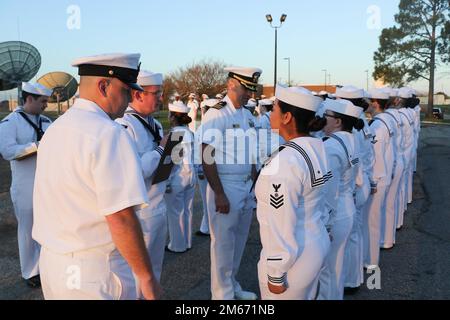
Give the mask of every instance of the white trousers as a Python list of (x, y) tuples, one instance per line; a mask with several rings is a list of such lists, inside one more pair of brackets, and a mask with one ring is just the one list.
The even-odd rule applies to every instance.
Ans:
[(114, 244), (83, 251), (66, 254), (57, 254), (43, 247), (41, 251), (40, 261), (41, 279), (43, 293), (46, 300), (135, 300), (138, 296), (136, 290), (135, 279), (127, 263), (115, 248)]
[(406, 179), (407, 181), (406, 173), (406, 169), (404, 169), (401, 176), (399, 188), (399, 201), (398, 205), (399, 209), (398, 212), (398, 216), (396, 216), (396, 228), (398, 229), (402, 227), (404, 222), (404, 215), (407, 209), (407, 204), (406, 183)]
[(206, 196), (206, 192), (208, 183), (205, 176), (203, 180), (199, 178), (200, 179), (197, 179), (199, 187), (199, 191), (201, 196), (203, 208), (203, 214), (200, 229), (200, 231), (206, 234), (210, 234), (209, 227), (209, 223), (207, 205)]
[(350, 215), (350, 217), (343, 218), (335, 221), (331, 229), (331, 233), (332, 239), (329, 253), (325, 261), (325, 265), (320, 274), (319, 280), (320, 286), (318, 300), (342, 300), (344, 295), (344, 254), (348, 239), (352, 230), (354, 217)]
[(210, 226), (211, 240), (211, 291), (213, 300), (230, 300), (234, 299), (235, 292), (241, 291), (242, 289), (236, 279), (237, 274), (245, 247), (253, 215), (254, 199), (251, 195), (250, 191), (252, 184), (251, 180), (245, 181), (243, 177), (238, 177), (221, 175), (220, 178), (226, 195), (230, 203), (230, 211), (227, 215), (216, 212), (215, 201), (215, 195), (209, 184), (207, 188), (207, 203)]
[(412, 194), (413, 196), (413, 181), (414, 169), (413, 164), (410, 164), (407, 174), (408, 176), (407, 192), (408, 200), (408, 204), (411, 204), (413, 199)]
[(287, 277), (288, 289), (282, 294), (277, 295), (270, 292), (268, 288), (267, 267), (267, 262), (265, 258), (260, 260), (258, 264), (258, 274), (261, 297), (262, 300), (312, 300), (316, 298), (320, 272), (324, 264), (330, 248), (330, 243), (328, 234), (324, 228), (323, 236), (315, 241), (309, 241), (304, 247), (300, 256), (287, 273)]
[(168, 246), (170, 250), (178, 252), (184, 252), (192, 247), (192, 228), (193, 206), (195, 191), (195, 185), (185, 185), (187, 186), (171, 183), (172, 193), (166, 193), (164, 197), (166, 202), (169, 235), (170, 241)]
[(154, 275), (160, 281), (164, 256), (167, 233), (167, 221), (165, 209), (164, 207), (157, 210), (149, 210), (146, 208), (137, 211), (136, 214), (139, 219), (141, 226), (147, 251), (150, 258)]
[(10, 190), (15, 216), (18, 224), (18, 230), (17, 234), (19, 251), (20, 263), (22, 277), (25, 279), (29, 279), (39, 274), (39, 265), (40, 245), (32, 238), (33, 216), (33, 184), (31, 181), (29, 185), (12, 186)]
[(362, 210), (357, 208), (354, 218), (353, 223), (352, 229), (347, 242), (344, 253), (344, 287), (355, 288), (359, 287), (364, 281), (363, 266), (364, 268), (363, 257), (363, 247), (362, 216)]
[(363, 211), (363, 224), (364, 246), (364, 263), (366, 266), (371, 265), (379, 265), (380, 240), (381, 224), (381, 215), (385, 210), (386, 191), (389, 186), (382, 185), (378, 185), (376, 194), (370, 196), (368, 201)]
[(397, 227), (396, 222), (396, 218), (399, 214), (400, 190), (400, 186), (402, 175), (404, 170), (404, 166), (403, 162), (397, 162), (393, 178), (391, 184), (388, 189), (386, 199), (386, 210), (382, 212), (381, 219), (381, 231), (380, 246), (383, 248), (391, 248), (395, 243), (395, 236)]

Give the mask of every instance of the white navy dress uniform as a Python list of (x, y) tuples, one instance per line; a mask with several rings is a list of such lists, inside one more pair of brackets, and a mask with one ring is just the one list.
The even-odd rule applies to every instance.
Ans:
[(188, 97), (194, 100), (188, 102), (187, 105), (190, 110), (188, 115), (192, 118), (192, 122), (189, 125), (189, 129), (193, 132), (195, 132), (196, 131), (198, 126), (197, 121), (197, 117), (198, 111), (200, 108), (199, 104), (197, 100), (195, 100), (196, 96), (196, 94), (192, 93)]
[[(144, 240), (152, 263), (152, 268), (156, 278), (160, 280), (162, 269), (167, 232), (167, 228), (166, 205), (164, 199), (164, 194), (166, 190), (167, 181), (153, 185), (152, 182), (164, 150), (159, 144), (164, 134), (162, 124), (151, 116), (143, 117), (134, 110), (132, 105), (129, 105), (123, 117), (115, 120), (125, 128), (136, 147), (142, 168), (143, 175), (149, 201), (148, 206), (136, 211), (136, 214), (139, 219), (144, 236)], [(163, 74), (142, 70), (139, 74), (137, 80), (138, 85), (143, 87), (148, 86), (160, 86), (163, 82)]]
[[(405, 166), (404, 170), (400, 184), (400, 197), (403, 199), (399, 201), (401, 206), (403, 203), (403, 208), (400, 208), (399, 216), (397, 222), (397, 229), (403, 227), (404, 218), (404, 214), (407, 209), (407, 206), (409, 198), (408, 187), (409, 189), (409, 174), (411, 170), (411, 160), (413, 156), (414, 142), (414, 135), (413, 120), (408, 112), (408, 108), (403, 107), (399, 109), (399, 113), (403, 120), (404, 156), (405, 162)], [(402, 99), (408, 99), (412, 97), (412, 94), (410, 90), (406, 88), (403, 88), (398, 91), (398, 97)]]
[[(325, 201), (330, 211), (330, 219), (327, 224), (332, 238), (330, 250), (326, 260), (324, 268), (320, 276), (320, 283), (319, 300), (343, 300), (345, 279), (344, 262), (345, 252), (348, 240), (354, 224), (354, 217), (356, 213), (355, 199), (354, 198), (356, 177), (358, 168), (357, 166), (359, 162), (355, 139), (353, 134), (349, 132), (340, 131), (332, 134), (328, 137), (324, 138), (325, 142), (325, 147), (330, 169), (333, 175), (326, 189)], [(326, 99), (323, 106), (326, 112), (330, 111), (340, 114), (359, 119), (364, 109), (354, 106), (352, 102), (345, 100), (336, 100)], [(352, 250), (351, 254), (357, 255), (359, 250)]]
[(377, 192), (370, 196), (365, 208), (363, 217), (364, 249), (364, 262), (365, 266), (373, 268), (379, 266), (379, 257), (382, 227), (386, 210), (386, 203), (387, 193), (392, 181), (392, 176), (395, 166), (395, 134), (396, 124), (388, 114), (380, 113), (373, 117), (370, 126), (375, 135), (374, 146), (375, 161), (371, 180), (377, 188)]
[[(395, 239), (398, 219), (400, 212), (400, 207), (404, 205), (400, 190), (405, 168), (404, 147), (405, 147), (403, 133), (404, 120), (398, 110), (388, 105), (389, 108), (385, 110), (385, 114), (390, 116), (393, 124), (395, 125), (394, 144), (395, 142), (395, 162), (396, 164), (394, 169), (392, 181), (387, 194), (386, 203), (385, 219), (382, 225), (381, 239), (380, 248), (391, 249), (395, 244)], [(396, 95), (390, 88), (384, 90), (388, 98)]]
[[(202, 144), (201, 140), (202, 136), (202, 126), (200, 126), (194, 134), (194, 138), (196, 145), (194, 157), (194, 161), (196, 169), (198, 179), (197, 180), (199, 187), (199, 191), (201, 196), (203, 208), (203, 214), (201, 223), (200, 227), (200, 231), (202, 235), (210, 235), (209, 222), (206, 197), (206, 193), (208, 182), (204, 174), (201, 158), (202, 148), (201, 146)], [(219, 105), (220, 101), (219, 99), (208, 99), (203, 102), (204, 106), (204, 114), (211, 108)], [(202, 118), (202, 125), (203, 123), (203, 116)]]
[[(33, 213), (33, 191), (36, 167), (38, 145), (44, 133), (51, 124), (51, 120), (43, 115), (37, 115), (27, 114), (20, 106), (0, 122), (0, 153), (6, 161), (10, 161), (12, 180), (10, 191), (12, 201), (15, 215), (18, 223), (18, 232), (17, 236), (18, 240), (21, 274), (24, 279), (30, 279), (39, 274), (39, 261), (40, 247), (38, 243), (32, 239)], [(22, 91), (40, 96), (52, 96), (52, 91), (38, 83), (22, 83)]]
[[(206, 193), (211, 237), (211, 283), (212, 299), (216, 300), (245, 299), (257, 299), (253, 293), (243, 291), (236, 277), (245, 247), (251, 223), (254, 205), (254, 195), (250, 192), (252, 185), (251, 177), (252, 165), (256, 163), (256, 134), (253, 116), (249, 111), (242, 106), (234, 106), (227, 95), (219, 105), (208, 110), (205, 114), (202, 126), (201, 144), (211, 145), (215, 150), (215, 160), (217, 167), (217, 171), (225, 193), (230, 202), (230, 210), (228, 214), (223, 214), (216, 212), (215, 201), (215, 194), (210, 185), (208, 184)], [(232, 77), (252, 91), (256, 91), (257, 82), (262, 71), (255, 68), (247, 68), (234, 67), (224, 69)], [(246, 149), (244, 140), (248, 139), (249, 145), (255, 146), (255, 151)]]
[[(39, 146), (34, 193), (34, 215), (33, 238), (42, 245), (40, 261), (41, 277), (43, 291), (45, 299), (109, 299), (137, 299), (137, 291), (133, 274), (128, 264), (118, 251), (114, 243), (105, 217), (130, 207), (140, 208), (148, 202), (141, 166), (134, 144), (122, 126), (114, 121), (94, 102), (84, 99), (77, 99), (72, 107), (53, 124), (47, 131)], [(142, 90), (136, 83), (140, 54), (111, 54), (78, 59), (72, 65), (78, 67), (80, 76), (89, 75), (93, 76), (116, 77), (130, 87)]]
[[(192, 244), (192, 230), (193, 208), (195, 191), (196, 177), (193, 160), (194, 140), (194, 135), (187, 126), (176, 126), (171, 130), (173, 137), (183, 137), (181, 142), (177, 147), (178, 152), (174, 153), (178, 156), (178, 159), (171, 158), (175, 164), (172, 170), (169, 180), (171, 190), (166, 193), (164, 197), (167, 205), (167, 215), (169, 235), (170, 241), (168, 245), (168, 249), (175, 252), (184, 252), (191, 248)], [(169, 111), (188, 114), (189, 108), (180, 101), (169, 104)]]
[[(369, 197), (372, 183), (371, 179), (374, 161), (373, 141), (374, 135), (368, 124), (365, 114), (362, 112), (360, 118), (364, 123), (364, 128), (360, 131), (353, 129), (353, 135), (355, 139), (355, 152), (359, 161), (357, 165), (357, 173), (355, 183), (355, 201), (356, 211), (354, 216), (353, 227), (349, 237), (347, 243), (344, 253), (344, 263), (343, 267), (344, 273), (344, 287), (349, 288), (358, 288), (364, 281), (364, 264), (363, 260), (364, 254), (363, 234), (362, 219), (363, 209)], [(353, 86), (345, 86), (336, 90), (336, 96), (341, 99), (359, 99), (364, 98), (366, 94), (363, 89), (360, 89)]]
[[(266, 161), (261, 171), (256, 184), (257, 214), (260, 230), (262, 249), (258, 266), (258, 274), (262, 299), (305, 300), (311, 300), (316, 297), (319, 274), (328, 253), (330, 242), (328, 234), (323, 221), (328, 214), (325, 205), (324, 196), (324, 187), (331, 175), (327, 162), (324, 144), (321, 139), (309, 137), (300, 137), (287, 142)], [(276, 95), (279, 100), (296, 107), (316, 112), (322, 100), (303, 88), (285, 88), (277, 85)], [(278, 295), (271, 293), (268, 287), (268, 282), (277, 287), (283, 285), (288, 289), (283, 293)]]

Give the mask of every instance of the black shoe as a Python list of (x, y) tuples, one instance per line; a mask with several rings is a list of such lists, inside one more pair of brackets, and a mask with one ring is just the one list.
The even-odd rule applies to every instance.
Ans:
[(198, 230), (195, 234), (198, 236), (206, 237), (210, 237), (210, 234), (205, 233), (199, 230), (199, 232)]
[(35, 276), (29, 279), (25, 279), (26, 285), (31, 288), (41, 288), (40, 274)]
[(348, 287), (344, 288), (344, 294), (349, 295), (353, 295), (357, 293), (360, 289), (360, 287), (350, 288), (351, 287)]
[(187, 252), (187, 250), (185, 251), (180, 252), (174, 251), (168, 248), (170, 247), (166, 246), (165, 249), (165, 251), (176, 254), (181, 254)]
[(388, 248), (384, 247), (380, 247), (380, 250), (387, 251), (393, 249), (395, 245), (393, 245), (393, 246)]

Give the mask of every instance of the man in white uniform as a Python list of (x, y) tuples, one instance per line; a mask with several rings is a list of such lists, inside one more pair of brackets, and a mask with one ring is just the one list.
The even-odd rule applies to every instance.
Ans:
[(18, 224), (18, 237), (19, 253), (22, 277), (26, 280), (27, 285), (33, 288), (40, 287), (39, 267), (38, 267), (40, 247), (31, 237), (33, 222), (33, 190), (36, 166), (36, 154), (40, 140), (51, 123), (50, 119), (41, 115), (47, 106), (48, 97), (52, 95), (52, 91), (38, 83), (22, 83), (22, 94), (24, 105), (20, 106), (0, 123), (0, 153), (6, 161), (10, 161), (12, 177), (10, 192), (15, 214)]
[(211, 239), (211, 282), (212, 300), (249, 299), (253, 300), (258, 297), (253, 293), (244, 291), (237, 281), (236, 277), (244, 250), (251, 222), (254, 205), (254, 197), (250, 191), (252, 186), (252, 176), (256, 177), (256, 170), (254, 164), (256, 160), (256, 154), (252, 160), (248, 152), (250, 148), (246, 148), (245, 140), (255, 140), (247, 142), (251, 145), (256, 139), (253, 117), (243, 106), (247, 103), (251, 93), (256, 91), (258, 80), (262, 72), (260, 69), (234, 67), (225, 69), (228, 74), (227, 86), (228, 92), (222, 103), (212, 108), (206, 112), (202, 126), (203, 168), (208, 181), (207, 194), (207, 202), (210, 225)]
[(134, 211), (147, 205), (148, 199), (142, 175), (142, 170), (135, 146), (124, 128), (113, 120), (122, 117), (131, 97), (131, 89), (142, 90), (137, 84), (140, 54), (110, 54), (77, 59), (72, 65), (79, 68), (80, 82), (80, 97), (71, 108), (49, 128), (39, 147), (34, 194), (34, 215), (33, 238), (41, 244), (40, 268), (43, 292), (46, 299), (135, 299), (141, 295), (146, 299), (154, 299), (160, 296), (161, 288), (152, 270), (151, 262), (147, 252), (140, 224)]
[(196, 99), (196, 94), (194, 93), (192, 93), (189, 95), (189, 99), (187, 105), (189, 109), (190, 107), (190, 111), (188, 115), (190, 118), (191, 116), (192, 121), (189, 125), (189, 128), (194, 134), (198, 126), (197, 123), (197, 118), (199, 107), (199, 105)]
[(166, 208), (164, 197), (167, 185), (166, 181), (153, 185), (152, 181), (164, 150), (166, 139), (163, 139), (163, 129), (161, 124), (157, 120), (152, 117), (153, 113), (158, 111), (162, 103), (162, 93), (163, 75), (159, 73), (155, 73), (143, 70), (139, 73), (137, 81), (138, 85), (142, 87), (144, 91), (132, 90), (132, 100), (123, 117), (115, 120), (125, 127), (131, 138), (135, 142), (142, 167), (143, 176), (149, 199), (149, 206), (137, 211), (136, 214), (140, 220), (148, 253), (152, 262), (152, 267), (155, 275), (159, 282), (161, 276), (165, 244), (167, 235)]

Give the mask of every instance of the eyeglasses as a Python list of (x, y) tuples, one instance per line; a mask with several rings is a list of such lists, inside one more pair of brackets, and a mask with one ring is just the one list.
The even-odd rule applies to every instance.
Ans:
[(142, 91), (145, 93), (155, 95), (153, 96), (159, 97), (163, 95), (163, 91), (159, 90), (154, 92), (146, 91)]

